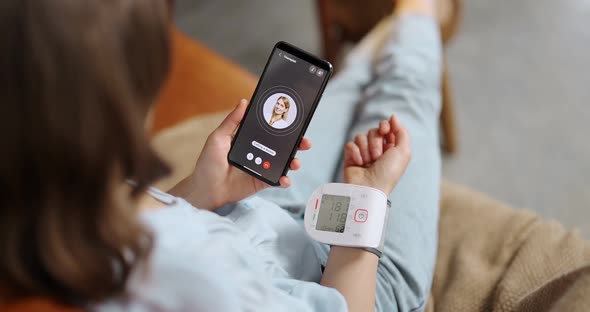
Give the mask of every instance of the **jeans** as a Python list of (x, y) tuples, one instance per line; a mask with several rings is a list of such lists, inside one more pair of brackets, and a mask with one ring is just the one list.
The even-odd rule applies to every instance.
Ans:
[[(407, 16), (386, 18), (354, 48), (345, 60), (343, 66), (328, 85), (306, 135), (313, 143), (313, 149), (297, 155), (302, 163), (302, 169), (289, 174), (293, 185), (287, 189), (268, 189), (258, 195), (287, 209), (299, 219), (308, 197), (321, 184), (342, 180), (343, 145), (355, 135), (376, 127), (380, 120), (388, 119), (394, 113), (408, 130), (411, 138), (412, 158), (405, 173), (389, 197), (392, 203), (383, 255), (379, 263), (377, 275), (376, 311), (419, 311), (424, 309), (429, 293), (433, 276), (437, 247), (437, 227), (439, 212), (439, 193), (441, 173), (438, 125), (441, 103), (440, 88), (441, 66), (441, 42), (437, 23), (430, 16)], [(318, 247), (321, 262), (325, 264), (329, 246)]]

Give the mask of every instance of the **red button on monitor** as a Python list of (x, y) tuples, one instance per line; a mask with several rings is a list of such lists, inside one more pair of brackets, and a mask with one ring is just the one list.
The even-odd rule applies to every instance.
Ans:
[(360, 223), (365, 223), (368, 217), (368, 211), (364, 209), (358, 209), (355, 211), (354, 218), (355, 222)]
[(269, 169), (271, 165), (270, 162), (266, 161), (263, 163), (263, 168), (265, 169)]

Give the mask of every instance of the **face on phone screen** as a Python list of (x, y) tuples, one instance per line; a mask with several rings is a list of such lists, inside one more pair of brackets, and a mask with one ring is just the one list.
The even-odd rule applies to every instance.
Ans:
[(228, 158), (238, 166), (272, 184), (277, 184), (280, 177), (284, 172), (296, 145), (305, 130), (329, 76), (329, 68), (323, 68), (295, 55), (295, 51), (290, 53), (277, 46), (273, 51), (239, 130), (236, 137)]

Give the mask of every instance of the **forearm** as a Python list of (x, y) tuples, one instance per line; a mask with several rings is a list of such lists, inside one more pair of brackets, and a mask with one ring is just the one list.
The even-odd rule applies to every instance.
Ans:
[(375, 304), (376, 276), (378, 261), (378, 257), (372, 253), (359, 248), (353, 248), (333, 246), (330, 251), (327, 264), (321, 280), (322, 285), (336, 289), (342, 294), (347, 302), (349, 311), (353, 312), (360, 311), (373, 311)]
[[(436, 222), (437, 218), (436, 203), (431, 205), (430, 200), (414, 200), (417, 194), (407, 182), (402, 183), (402, 190), (397, 191), (399, 198), (397, 202), (407, 209), (415, 208), (401, 214), (399, 220), (394, 222), (395, 226), (390, 226), (388, 236), (388, 253), (381, 263), (386, 282), (393, 288), (393, 292), (382, 289), (378, 292), (381, 306), (395, 307), (397, 301), (401, 311), (409, 311), (423, 306), (432, 277), (433, 255), (436, 251)], [(361, 249), (338, 247), (332, 247), (328, 258), (328, 262), (321, 281), (322, 285), (337, 289), (345, 298), (351, 311), (375, 311), (377, 268), (380, 260), (374, 255)], [(394, 15), (401, 16), (411, 15), (434, 16), (434, 0), (398, 0)], [(437, 54), (439, 49), (437, 45), (424, 45), (420, 40), (421, 33), (417, 33), (418, 38), (408, 42), (407, 34), (413, 31), (404, 29), (394, 39), (394, 55), (399, 56), (398, 46), (410, 47), (409, 51), (401, 51), (405, 53), (414, 52), (414, 48), (431, 48), (426, 55)], [(412, 233), (419, 229), (417, 237), (425, 237), (427, 242), (435, 242), (433, 246), (425, 251), (403, 242), (404, 235), (397, 236), (392, 233)], [(436, 167), (437, 161), (419, 169), (427, 172), (423, 175), (419, 175), (418, 180), (437, 175)], [(384, 78), (380, 83), (394, 86), (395, 91), (404, 86), (403, 81), (396, 76), (391, 79)], [(380, 188), (380, 183), (367, 183), (346, 179), (347, 172), (345, 169), (345, 182)], [(408, 67), (417, 63), (419, 69), (425, 63), (420, 53), (418, 58), (410, 58)], [(386, 92), (374, 97), (375, 104), (391, 100)], [(415, 127), (423, 125), (416, 123), (410, 123), (410, 133), (420, 133), (426, 131), (421, 128), (416, 131)], [(422, 231), (422, 227), (412, 227), (408, 225), (413, 223), (424, 224), (426, 229), (434, 229), (434, 233), (429, 231)], [(429, 31), (432, 23), (426, 17), (427, 25), (423, 28)], [(424, 41), (436, 37), (431, 33), (426, 33), (427, 37)], [(383, 187), (384, 193), (389, 194), (392, 189)], [(426, 215), (426, 220), (411, 217)], [(409, 277), (403, 274), (407, 268), (410, 273)], [(383, 107), (396, 107), (388, 104), (388, 106), (379, 105), (379, 110)], [(410, 179), (416, 179), (416, 174), (412, 173)], [(355, 175), (352, 168), (348, 175)], [(408, 103), (401, 103), (399, 107), (404, 107)], [(432, 196), (427, 199), (435, 199), (439, 196)], [(403, 95), (395, 99), (406, 99)], [(366, 127), (358, 131), (352, 133), (363, 132)], [(426, 209), (415, 209), (426, 205)], [(418, 288), (411, 283), (418, 282)], [(399, 116), (405, 116), (403, 111)], [(406, 225), (401, 220), (408, 221)], [(400, 43), (396, 40), (405, 40)], [(427, 100), (425, 104), (431, 104)], [(384, 262), (389, 266), (383, 266)], [(417, 72), (412, 69), (411, 73)], [(406, 256), (408, 250), (410, 255)]]

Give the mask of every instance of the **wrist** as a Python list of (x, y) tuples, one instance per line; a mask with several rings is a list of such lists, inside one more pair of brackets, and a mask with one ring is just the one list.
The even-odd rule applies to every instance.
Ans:
[(386, 196), (391, 193), (391, 189), (387, 186), (374, 182), (375, 181), (359, 180), (355, 181), (354, 179), (346, 179), (345, 178), (344, 183), (357, 185), (369, 187), (376, 189), (384, 193)]
[(214, 194), (212, 192), (208, 192), (201, 184), (194, 174), (191, 174), (171, 189), (169, 193), (175, 196), (180, 197), (184, 199), (192, 205), (197, 208), (211, 211), (223, 205), (221, 204), (217, 204), (218, 200), (214, 198)]
[(331, 246), (330, 248), (329, 257), (333, 257), (340, 258), (340, 257), (350, 259), (356, 259), (360, 261), (366, 260), (367, 261), (371, 261), (376, 259), (378, 261), (379, 257), (375, 254), (364, 248), (351, 247), (337, 246)]
[(390, 208), (390, 204), (386, 194), (382, 191), (366, 184), (360, 185), (337, 183), (329, 183), (319, 186), (310, 196), (306, 205), (306, 212), (304, 216), (304, 228), (311, 238), (332, 246), (335, 252), (343, 253), (347, 251), (359, 249), (353, 253), (368, 253), (378, 258), (382, 256)]

